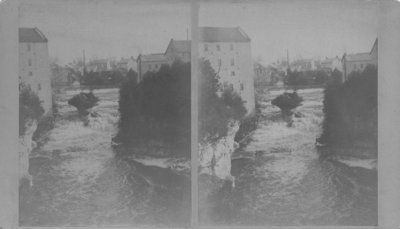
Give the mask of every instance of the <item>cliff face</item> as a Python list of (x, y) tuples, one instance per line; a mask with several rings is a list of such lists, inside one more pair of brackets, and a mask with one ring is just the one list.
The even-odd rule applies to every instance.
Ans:
[(236, 134), (239, 129), (239, 121), (231, 121), (229, 123), (227, 135), (213, 142), (209, 142), (199, 145), (199, 158), (200, 174), (205, 174), (214, 175), (221, 179), (228, 180), (232, 180), (233, 178), (231, 175), (231, 156), (234, 151), (238, 146), (234, 139)]
[(37, 128), (37, 121), (35, 120), (30, 120), (25, 124), (26, 126), (26, 130), (24, 134), (25, 135), (19, 136), (19, 179), (25, 178), (29, 180), (29, 181), (32, 186), (32, 178), (30, 174), (29, 173), (29, 156), (32, 151), (36, 146), (36, 142), (32, 140), (33, 135)]

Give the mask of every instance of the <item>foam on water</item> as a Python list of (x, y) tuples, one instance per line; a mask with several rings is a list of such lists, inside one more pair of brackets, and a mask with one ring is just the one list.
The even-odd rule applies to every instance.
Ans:
[[(71, 96), (76, 95), (82, 92), (84, 92), (86, 93), (91, 91), (88, 89), (70, 89), (65, 91), (65, 94)], [(93, 92), (96, 93), (115, 93), (119, 92), (119, 88), (105, 88), (103, 89), (94, 89)]]
[[(325, 89), (321, 88), (311, 88), (309, 89), (298, 89), (297, 92), (299, 94), (303, 94), (316, 93), (320, 93)], [(272, 96), (276, 96), (281, 94), (285, 92), (286, 91), (292, 92), (293, 91), (292, 89), (286, 90), (283, 89), (279, 90), (272, 90), (267, 93)]]
[(337, 161), (347, 165), (347, 166), (352, 167), (358, 167), (366, 169), (372, 170), (377, 168), (377, 160), (375, 159), (366, 159), (350, 158), (346, 159), (342, 158), (338, 158)]

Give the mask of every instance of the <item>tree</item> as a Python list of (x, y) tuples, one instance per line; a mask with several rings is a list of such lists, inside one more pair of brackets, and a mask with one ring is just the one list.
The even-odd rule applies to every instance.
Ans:
[(133, 82), (138, 82), (138, 76), (137, 72), (131, 69), (129, 69), (129, 71), (127, 73), (127, 79), (132, 81)]
[(190, 152), (190, 126), (191, 120), (190, 116), (191, 100), (191, 94), (190, 63), (174, 62), (171, 66), (167, 65), (163, 65), (158, 72), (147, 72), (140, 83), (137, 83), (134, 72), (128, 73), (128, 80), (121, 85), (120, 90), (119, 110), (120, 114), (119, 127), (118, 135), (113, 140), (127, 145), (140, 144), (149, 141), (158, 141), (181, 148), (185, 148), (184, 153)]
[(201, 60), (199, 64), (199, 100), (198, 104), (199, 114), (199, 141), (205, 141), (211, 138), (218, 138), (226, 135), (229, 121), (232, 120), (239, 120), (243, 118), (246, 113), (246, 109), (240, 96), (236, 94), (232, 89), (226, 89), (219, 98), (218, 93), (221, 90), (219, 81), (219, 77), (211, 66), (209, 61), (205, 60)]
[(342, 81), (343, 74), (336, 68), (335, 68), (331, 75), (331, 82), (334, 83), (341, 83)]
[(325, 89), (324, 93), (323, 110), (324, 114), (323, 131), (320, 138), (317, 141), (323, 144), (333, 145), (350, 144), (359, 141), (367, 142), (377, 144), (377, 68), (369, 64), (363, 72), (353, 72), (349, 75), (349, 79), (345, 83), (337, 82), (328, 84)]
[(43, 115), (44, 111), (43, 107), (41, 106), (41, 102), (38, 96), (31, 90), (30, 86), (23, 83), (20, 83), (19, 88), (19, 136), (24, 135), (25, 131), (25, 127), (26, 123), (30, 120), (39, 120), (42, 115)]

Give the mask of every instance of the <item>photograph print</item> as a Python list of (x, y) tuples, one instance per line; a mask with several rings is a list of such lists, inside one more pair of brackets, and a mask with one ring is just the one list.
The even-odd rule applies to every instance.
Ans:
[(198, 74), (199, 106), (198, 152), (199, 174), (199, 225), (204, 226), (376, 226), (378, 222), (377, 161), (377, 91), (378, 43), (378, 1), (321, 1), (311, 0), (307, 1), (204, 1), (199, 4)]
[(113, 0), (24, 0), (18, 6), (19, 32), (19, 225), (24, 227), (65, 226), (118, 226), (189, 227), (191, 218), (190, 139), (191, 70), (190, 45), (190, 2), (182, 0), (171, 1)]

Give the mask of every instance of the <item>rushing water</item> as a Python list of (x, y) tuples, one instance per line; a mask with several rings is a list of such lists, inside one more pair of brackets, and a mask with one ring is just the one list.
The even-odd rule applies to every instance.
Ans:
[[(279, 109), (269, 104), (271, 100), (283, 91), (273, 91), (265, 94), (262, 106), (263, 119), (252, 136), (249, 144), (243, 149), (239, 149), (233, 154), (231, 174), (236, 178), (234, 189), (229, 182), (212, 186), (200, 184), (200, 192), (209, 191), (207, 198), (201, 200), (200, 206), (206, 210), (201, 211), (200, 219), (202, 224), (209, 225), (338, 225), (377, 225), (377, 178), (376, 161), (373, 156), (377, 153), (364, 148), (339, 149), (340, 153), (335, 152), (331, 149), (322, 154), (315, 145), (315, 140), (320, 134), (323, 117), (322, 109), (323, 89), (308, 89), (297, 92), (304, 98), (303, 106), (298, 109), (302, 115), (294, 120), (292, 128), (288, 126), (281, 118)], [(203, 181), (208, 179), (199, 179)]]
[(163, 167), (149, 161), (142, 163), (126, 158), (116, 157), (111, 144), (111, 138), (115, 134), (118, 117), (118, 89), (103, 89), (94, 91), (95, 95), (99, 97), (100, 103), (93, 110), (100, 116), (93, 118), (86, 127), (83, 122), (78, 116), (75, 108), (68, 105), (67, 100), (80, 91), (65, 91), (57, 96), (57, 106), (60, 116), (57, 120), (55, 128), (49, 133), (49, 139), (46, 143), (33, 153), (33, 157), (30, 161), (30, 171), (33, 176), (33, 184), (31, 188), (24, 187), (20, 189), (20, 225), (27, 226), (59, 226), (120, 225), (155, 225), (184, 226), (190, 223), (190, 173)]

